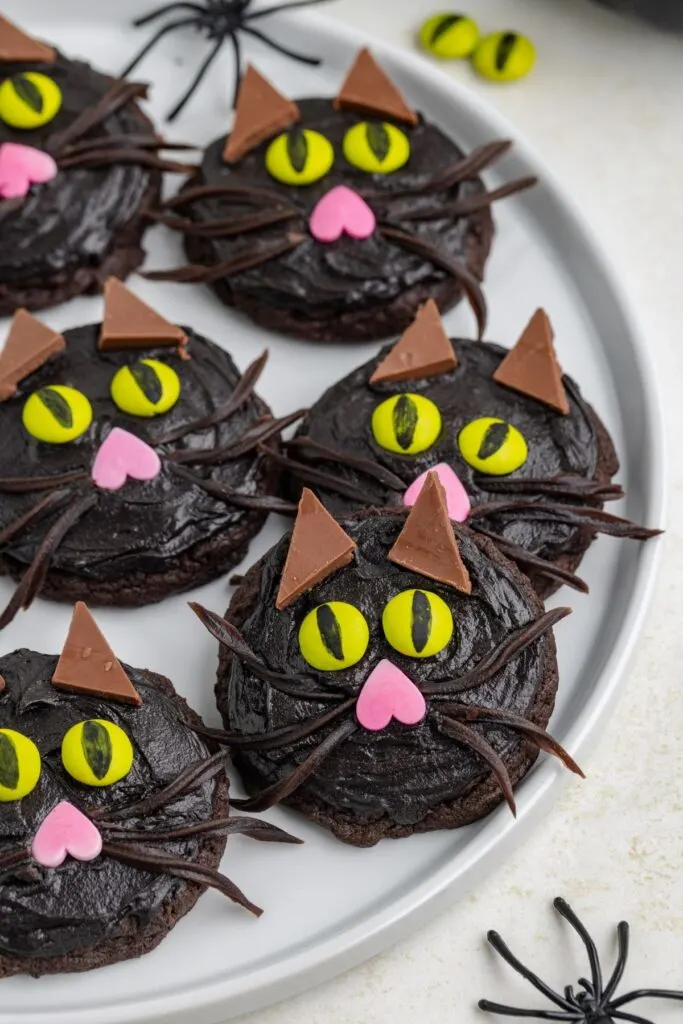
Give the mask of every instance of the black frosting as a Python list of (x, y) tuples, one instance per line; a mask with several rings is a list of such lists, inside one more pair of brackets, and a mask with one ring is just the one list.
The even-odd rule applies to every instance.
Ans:
[[(484, 190), (480, 179), (474, 178), (430, 195), (415, 194), (399, 197), (397, 193), (422, 187), (438, 170), (454, 164), (462, 155), (461, 150), (436, 127), (423, 120), (414, 126), (399, 125), (410, 141), (411, 155), (408, 164), (392, 174), (368, 174), (345, 161), (341, 142), (347, 130), (364, 119), (357, 113), (334, 110), (331, 99), (311, 98), (296, 100), (301, 113), (300, 127), (313, 129), (324, 135), (334, 146), (335, 162), (328, 174), (310, 186), (294, 187), (278, 183), (265, 168), (265, 153), (271, 140), (261, 143), (236, 164), (224, 163), (225, 137), (214, 141), (206, 150), (200, 174), (191, 184), (243, 186), (266, 188), (300, 210), (301, 218), (240, 236), (202, 240), (202, 244), (211, 254), (210, 264), (265, 250), (292, 232), (302, 232), (306, 238), (293, 252), (230, 278), (232, 293), (313, 320), (385, 306), (418, 284), (432, 287), (450, 276), (424, 257), (410, 253), (376, 233), (362, 241), (343, 236), (333, 244), (320, 244), (308, 234), (308, 219), (317, 201), (334, 186), (345, 185), (361, 192), (371, 190), (382, 195), (367, 200), (378, 218), (437, 244), (448, 255), (468, 264), (475, 223), (483, 214), (425, 221), (403, 219), (405, 213), (415, 214)], [(215, 198), (188, 204), (187, 215), (201, 222), (252, 212), (255, 207)]]
[[(428, 379), (370, 385), (369, 378), (390, 347), (327, 390), (314, 405), (297, 433), (346, 454), (368, 458), (392, 471), (408, 485), (424, 471), (443, 461), (452, 467), (464, 485), (474, 507), (486, 502), (535, 497), (504, 490), (505, 480), (548, 478), (569, 473), (587, 479), (595, 478), (600, 453), (594, 413), (582, 398), (578, 385), (566, 375), (563, 379), (571, 411), (566, 416), (531, 398), (519, 394), (494, 382), (493, 374), (508, 350), (494, 344), (452, 339), (459, 365), (452, 371)], [(444, 431), (431, 449), (416, 455), (401, 455), (384, 450), (374, 439), (370, 426), (372, 411), (386, 396), (409, 391), (429, 397), (440, 409)], [(525, 436), (529, 455), (523, 466), (506, 477), (487, 477), (477, 473), (461, 456), (457, 441), (460, 430), (473, 419), (492, 416), (513, 424)], [(535, 518), (530, 511), (495, 514), (478, 521), (511, 542), (536, 555), (550, 560), (574, 546), (580, 527)], [(359, 486), (365, 492), (367, 505), (402, 505), (403, 491), (390, 489), (377, 480), (342, 463), (322, 462), (315, 465)], [(316, 492), (335, 515), (346, 515), (359, 507), (359, 501), (316, 485)], [(297, 452), (295, 458), (305, 460), (305, 451)], [(486, 491), (489, 480), (497, 490)]]
[[(421, 687), (431, 682), (458, 678), (478, 664), (503, 639), (538, 616), (539, 603), (530, 597), (515, 569), (489, 558), (469, 531), (456, 527), (459, 548), (474, 585), (470, 596), (406, 570), (386, 559), (406, 517), (386, 513), (341, 523), (358, 546), (354, 561), (320, 584), (285, 611), (276, 612), (275, 601), (290, 538), (285, 538), (263, 559), (257, 603), (240, 629), (247, 643), (271, 669), (291, 675), (304, 675), (338, 695), (356, 696), (373, 667), (387, 657)], [(418, 726), (406, 727), (394, 722), (379, 733), (360, 728), (335, 751), (296, 793), (296, 802), (313, 802), (369, 822), (388, 815), (395, 823), (413, 825), (439, 804), (457, 798), (489, 770), (469, 749), (448, 738), (439, 729), (435, 712), (448, 700), (428, 696), (428, 715)], [(243, 735), (260, 735), (282, 727), (307, 722), (335, 705), (291, 698), (251, 673), (233, 657), (228, 685), (218, 684), (219, 707), (228, 728)], [(308, 611), (325, 601), (348, 601), (362, 610), (370, 627), (370, 642), (363, 660), (346, 670), (321, 674), (310, 668), (298, 651), (298, 629)], [(437, 593), (452, 610), (455, 626), (453, 638), (444, 651), (432, 658), (416, 659), (400, 655), (385, 639), (381, 623), (382, 610), (393, 595), (413, 586)], [(528, 714), (551, 666), (548, 635), (544, 635), (496, 674), (492, 680), (456, 696), (449, 701)], [(330, 726), (297, 743), (273, 750), (241, 753), (236, 762), (254, 791), (291, 773), (334, 727)], [(505, 760), (517, 750), (519, 741), (512, 732), (489, 725), (475, 727)], [(346, 715), (355, 721), (353, 708)]]
[[(172, 451), (189, 450), (204, 451), (236, 442), (248, 426), (269, 411), (263, 402), (253, 394), (239, 410), (222, 423), (169, 444), (155, 445), (156, 439), (174, 429), (193, 422), (224, 405), (241, 377), (229, 354), (187, 327), (189, 360), (181, 359), (174, 347), (164, 347), (101, 352), (97, 348), (100, 325), (87, 325), (64, 332), (67, 348), (22, 382), (16, 397), (0, 404), (0, 479), (8, 477), (43, 477), (78, 470), (90, 472), (97, 450), (112, 427), (121, 426), (156, 448), (161, 457)], [(156, 479), (144, 482), (129, 480), (117, 491), (96, 490), (98, 502), (68, 534), (52, 558), (53, 567), (94, 581), (117, 580), (133, 572), (156, 573), (172, 569), (175, 559), (201, 542), (217, 536), (254, 514), (230, 505), (173, 473), (166, 464)], [(93, 421), (88, 431), (72, 444), (52, 445), (34, 440), (22, 425), (22, 408), (27, 396), (50, 383), (74, 386), (86, 395), (93, 406)], [(110, 396), (110, 384), (117, 369), (143, 358), (155, 358), (174, 367), (182, 382), (179, 402), (165, 414), (147, 420), (118, 411)], [(261, 491), (267, 474), (263, 458), (253, 452), (215, 467), (195, 467), (201, 476), (250, 495)], [(19, 564), (30, 563), (43, 536), (61, 510), (20, 533), (2, 550), (5, 557)], [(3, 494), (0, 482), (0, 530), (33, 507), (44, 494)], [(80, 487), (93, 487), (89, 478)]]
[[(61, 170), (52, 181), (33, 187), (25, 199), (0, 200), (0, 283), (23, 285), (28, 282), (40, 284), (60, 273), (82, 266), (98, 266), (109, 253), (114, 238), (136, 215), (152, 180), (152, 173), (143, 167), (123, 163), (103, 168), (69, 168)], [(51, 122), (34, 130), (15, 130), (0, 120), (0, 143), (13, 142), (52, 152), (58, 135), (70, 126), (84, 110), (95, 105), (111, 87), (112, 80), (94, 70), (86, 63), (71, 60), (57, 52), (55, 64), (0, 62), (0, 81), (25, 71), (36, 71), (51, 77), (60, 87), (63, 97), (62, 108)], [(145, 132), (150, 135), (150, 124), (134, 104), (130, 103), (108, 117), (89, 134), (88, 138)]]
[[(0, 671), (7, 685), (0, 695), (0, 726), (21, 732), (37, 745), (42, 759), (42, 775), (35, 789), (21, 801), (0, 804), (0, 859), (15, 850), (27, 850), (42, 820), (59, 801), (68, 800), (85, 813), (104, 806), (109, 812), (134, 803), (168, 785), (189, 765), (210, 757), (204, 742), (180, 721), (181, 708), (167, 681), (147, 671), (125, 667), (144, 704), (137, 709), (90, 696), (68, 695), (49, 683), (58, 658), (21, 649), (0, 659)], [(151, 874), (102, 855), (88, 864), (68, 857), (61, 867), (49, 870), (36, 864), (0, 873), (0, 955), (34, 958), (49, 958), (92, 947), (117, 934), (123, 922), (133, 916), (143, 927), (164, 905), (184, 891), (187, 883), (163, 874)], [(61, 741), (70, 727), (90, 717), (114, 722), (127, 732), (135, 752), (133, 768), (125, 778), (107, 788), (90, 788), (71, 779), (61, 763)], [(163, 829), (211, 820), (215, 783), (209, 780), (158, 812), (121, 823), (132, 828)], [(149, 848), (191, 861), (197, 857), (199, 839), (193, 837), (146, 844)]]

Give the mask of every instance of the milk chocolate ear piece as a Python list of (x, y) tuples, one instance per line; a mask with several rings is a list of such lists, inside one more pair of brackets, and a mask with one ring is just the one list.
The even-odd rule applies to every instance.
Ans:
[(300, 120), (300, 112), (297, 105), (277, 91), (272, 84), (251, 65), (248, 66), (240, 85), (233, 127), (226, 144), (223, 155), (224, 161), (231, 163), (239, 161), (252, 149), (260, 143)]
[(55, 63), (56, 57), (55, 50), (26, 34), (4, 16), (0, 16), (0, 62), (32, 62), (50, 64)]
[(349, 109), (372, 115), (386, 116), (394, 120), (415, 124), (420, 120), (417, 114), (409, 107), (396, 87), (376, 62), (367, 48), (363, 48), (358, 54), (354, 63), (349, 71), (340, 91), (333, 104), (336, 109)]
[(276, 601), (276, 609), (281, 610), (289, 606), (303, 594), (352, 560), (357, 546), (333, 518), (310, 490), (304, 489), (302, 494)]
[(100, 351), (109, 351), (125, 349), (148, 348), (167, 345), (178, 347), (179, 353), (183, 357), (188, 340), (187, 336), (181, 328), (169, 322), (134, 294), (118, 279), (111, 277), (105, 282), (104, 294), (105, 310), (98, 346)]
[(62, 335), (43, 324), (24, 309), (18, 309), (14, 316), (5, 345), (0, 355), (0, 401), (5, 401), (16, 394), (17, 384), (41, 366), (53, 355), (65, 348), (66, 344)]
[(570, 409), (562, 379), (562, 371), (557, 359), (553, 342), (554, 335), (549, 318), (543, 309), (537, 309), (514, 347), (499, 365), (492, 377), (496, 382), (517, 392), (535, 399), (549, 406), (561, 414), (568, 414)]
[(433, 299), (429, 300), (419, 308), (414, 320), (388, 354), (378, 365), (370, 378), (370, 383), (391, 382), (422, 379), (446, 373), (457, 366), (457, 359), (451, 343), (444, 329), (437, 304)]
[(430, 472), (399, 536), (388, 555), (389, 560), (413, 572), (455, 588), (467, 594), (471, 594), (472, 586), (468, 571), (462, 560), (448, 514), (445, 493), (436, 473)]
[(53, 685), (60, 689), (98, 697), (106, 700), (139, 706), (143, 702), (84, 603), (79, 601), (75, 606), (69, 632), (52, 679)]

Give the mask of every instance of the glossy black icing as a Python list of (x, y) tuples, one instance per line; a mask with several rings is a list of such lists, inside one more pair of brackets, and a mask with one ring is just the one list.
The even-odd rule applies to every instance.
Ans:
[[(452, 467), (464, 485), (474, 507), (490, 501), (520, 500), (519, 492), (499, 490), (507, 480), (547, 478), (567, 472), (589, 480), (597, 476), (599, 449), (595, 415), (585, 402), (577, 384), (565, 375), (564, 384), (570, 407), (569, 415), (561, 415), (542, 403), (507, 389), (493, 381), (493, 374), (508, 350), (494, 344), (452, 339), (459, 365), (448, 373), (420, 380), (370, 385), (369, 378), (390, 347), (327, 390), (314, 405), (297, 433), (346, 454), (369, 458), (392, 471), (408, 485), (424, 471), (443, 461)], [(384, 450), (374, 439), (370, 426), (372, 411), (386, 396), (410, 391), (427, 397), (437, 404), (443, 419), (443, 432), (433, 448), (416, 455), (401, 455)], [(525, 437), (528, 448), (528, 460), (508, 477), (487, 477), (477, 472), (462, 458), (456, 441), (462, 428), (473, 419), (490, 416), (500, 418), (514, 425)], [(503, 513), (477, 520), (509, 541), (542, 558), (551, 559), (574, 546), (580, 527), (555, 522), (541, 521), (522, 511)], [(402, 505), (403, 492), (392, 489), (342, 463), (316, 463), (316, 465), (360, 486), (367, 495), (367, 505)], [(357, 508), (359, 501), (316, 486), (316, 492), (335, 515), (345, 515)], [(495, 493), (486, 489), (489, 479), (497, 485)], [(305, 452), (297, 452), (296, 459), (305, 459)]]
[[(39, 286), (56, 275), (82, 267), (99, 266), (110, 251), (117, 234), (135, 217), (156, 173), (139, 166), (121, 163), (103, 168), (71, 168), (60, 170), (52, 181), (32, 188), (25, 199), (0, 200), (0, 284), (22, 286), (30, 282)], [(34, 130), (13, 129), (0, 120), (0, 143), (13, 142), (54, 153), (58, 135), (70, 126), (84, 110), (95, 105), (111, 87), (112, 80), (81, 61), (72, 61), (58, 51), (55, 64), (0, 62), (0, 81), (25, 71), (37, 71), (52, 78), (60, 87), (63, 97), (61, 110), (51, 122)], [(85, 137), (92, 138), (124, 134), (150, 134), (150, 124), (134, 104), (130, 103), (109, 116)]]
[[(450, 276), (427, 259), (403, 249), (376, 233), (361, 242), (345, 235), (332, 244), (320, 244), (308, 233), (308, 219), (317, 201), (332, 188), (341, 184), (360, 192), (371, 190), (379, 196), (367, 199), (377, 218), (437, 244), (447, 254), (468, 263), (471, 248), (476, 244), (475, 224), (489, 217), (488, 213), (420, 221), (419, 212), (484, 190), (481, 180), (475, 177), (438, 193), (398, 196), (399, 192), (420, 188), (440, 170), (455, 163), (463, 155), (461, 150), (435, 126), (421, 119), (415, 126), (399, 124), (411, 143), (410, 162), (394, 173), (372, 175), (353, 166), (343, 156), (342, 143), (346, 130), (365, 119), (357, 113), (335, 110), (330, 99), (313, 98), (296, 100), (301, 113), (300, 127), (312, 129), (324, 135), (333, 145), (336, 159), (329, 173), (310, 186), (296, 187), (281, 184), (266, 171), (265, 154), (271, 140), (261, 143), (236, 164), (224, 163), (225, 137), (216, 140), (206, 149), (200, 173), (191, 184), (264, 187), (298, 209), (301, 217), (245, 235), (201, 240), (210, 255), (209, 264), (230, 260), (246, 251), (258, 253), (296, 231), (306, 236), (295, 251), (230, 278), (230, 289), (236, 297), (266, 303), (270, 308), (290, 311), (305, 321), (385, 307), (415, 285), (433, 287)], [(187, 215), (199, 222), (253, 212), (254, 207), (214, 197), (187, 205)], [(403, 220), (409, 214), (418, 219)]]
[[(69, 695), (49, 683), (58, 658), (22, 649), (0, 659), (0, 671), (7, 685), (0, 695), (0, 727), (19, 731), (36, 743), (42, 758), (42, 775), (35, 789), (21, 801), (0, 804), (0, 858), (16, 850), (28, 849), (42, 820), (57, 803), (65, 799), (87, 814), (99, 808), (115, 811), (156, 792), (174, 780), (187, 766), (210, 757), (204, 742), (180, 721), (182, 709), (166, 681), (147, 671), (125, 667), (144, 704), (137, 709), (90, 696)], [(33, 958), (50, 958), (92, 947), (117, 934), (122, 924), (132, 916), (143, 926), (157, 914), (164, 903), (182, 893), (188, 884), (163, 874), (151, 874), (102, 855), (88, 864), (68, 857), (58, 869), (46, 869), (31, 861), (28, 866), (0, 873), (0, 955)], [(62, 739), (71, 726), (91, 717), (113, 721), (127, 732), (135, 752), (133, 768), (125, 778), (109, 787), (91, 788), (74, 781), (63, 768), (60, 752)], [(185, 796), (143, 819), (127, 819), (123, 824), (132, 828), (162, 829), (211, 820), (215, 782), (209, 781), (190, 790)], [(190, 861), (196, 858), (200, 843), (196, 836), (180, 840), (149, 843), (147, 847)]]
[[(271, 669), (291, 675), (304, 675), (343, 697), (356, 696), (370, 673), (381, 659), (388, 658), (419, 686), (463, 676), (520, 626), (537, 618), (540, 606), (511, 565), (492, 560), (469, 531), (456, 527), (459, 548), (473, 583), (471, 596), (408, 571), (386, 560), (406, 517), (386, 513), (343, 522), (343, 527), (359, 546), (354, 560), (284, 611), (276, 611), (275, 600), (290, 539), (285, 538), (262, 560), (257, 593), (246, 621), (238, 623), (246, 641)], [(418, 726), (405, 727), (394, 721), (380, 732), (357, 731), (338, 748), (295, 793), (297, 802), (313, 803), (367, 822), (387, 816), (397, 824), (415, 825), (434, 808), (463, 794), (489, 770), (475, 754), (440, 731), (437, 713), (449, 698), (427, 697), (428, 715)], [(229, 678), (221, 677), (217, 690), (219, 707), (228, 728), (243, 735), (261, 735), (284, 726), (305, 723), (335, 705), (302, 700), (284, 695), (232, 658)], [(322, 673), (311, 669), (299, 653), (298, 630), (307, 613), (322, 602), (348, 601), (363, 611), (370, 628), (370, 643), (362, 661), (345, 671)], [(453, 613), (455, 628), (451, 643), (439, 654), (426, 660), (403, 656), (387, 643), (380, 623), (383, 609), (392, 596), (414, 586), (440, 595)], [(555, 646), (546, 634), (489, 680), (449, 701), (528, 714), (551, 669)], [(290, 774), (334, 727), (330, 727), (292, 745), (266, 751), (241, 752), (236, 762), (256, 791)], [(518, 750), (519, 741), (512, 732), (489, 725), (474, 725), (506, 761)]]
[[(235, 443), (248, 426), (269, 410), (254, 394), (228, 420), (170, 443), (157, 445), (155, 440), (224, 406), (241, 377), (229, 354), (187, 327), (189, 360), (181, 359), (174, 347), (164, 347), (102, 352), (97, 349), (100, 324), (71, 329), (63, 334), (68, 347), (21, 383), (16, 397), (0, 404), (0, 477), (41, 477), (81, 470), (89, 474), (98, 448), (113, 426), (122, 427), (155, 447), (162, 459), (170, 452), (185, 450), (203, 451)], [(76, 524), (53, 556), (51, 566), (71, 574), (95, 581), (119, 580), (131, 573), (154, 573), (172, 570), (177, 557), (255, 515), (236, 508), (171, 472), (166, 463), (156, 480), (141, 482), (129, 480), (117, 491), (96, 490), (98, 503)], [(80, 389), (93, 405), (93, 423), (83, 436), (70, 444), (52, 445), (34, 440), (22, 425), (22, 407), (28, 395), (47, 384), (65, 384)], [(111, 380), (119, 367), (132, 364), (141, 358), (155, 358), (173, 367), (181, 379), (181, 395), (176, 405), (164, 415), (146, 419), (122, 413), (110, 399)], [(266, 472), (263, 457), (251, 453), (213, 467), (197, 467), (198, 474), (251, 495), (262, 490)], [(28, 564), (60, 510), (23, 531), (2, 549), (5, 557), (15, 563)], [(34, 506), (41, 495), (3, 493), (0, 484), (0, 530)], [(93, 487), (89, 479), (77, 487)]]

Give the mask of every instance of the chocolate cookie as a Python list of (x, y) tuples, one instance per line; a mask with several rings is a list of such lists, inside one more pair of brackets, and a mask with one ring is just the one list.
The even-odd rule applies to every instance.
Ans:
[(509, 142), (492, 142), (467, 155), (443, 132), (412, 110), (366, 49), (360, 53), (337, 97), (288, 100), (251, 66), (242, 81), (232, 134), (209, 145), (198, 174), (155, 215), (157, 219), (183, 233), (191, 266), (148, 274), (152, 279), (210, 283), (222, 300), (268, 328), (308, 340), (351, 342), (385, 337), (406, 327), (422, 302), (431, 297), (445, 310), (467, 295), (483, 333), (487, 311), (480, 285), (493, 235), (491, 202), (532, 185), (535, 179), (524, 178), (487, 193), (479, 174), (506, 152)]
[(81, 294), (100, 291), (108, 275), (124, 278), (145, 259), (141, 241), (146, 225), (140, 213), (159, 199), (161, 170), (187, 171), (190, 166), (162, 159), (157, 152), (166, 147), (136, 101), (146, 95), (146, 86), (114, 80), (28, 36), (0, 16), (0, 317), (22, 307), (34, 310), (53, 305)]
[(195, 604), (194, 610), (223, 645), (216, 694), (227, 731), (214, 737), (229, 746), (251, 797), (233, 803), (246, 809), (263, 809), (279, 802), (293, 806), (347, 842), (361, 846), (425, 831), (455, 828), (481, 818), (505, 798), (514, 812), (513, 786), (531, 768), (540, 748), (558, 755), (573, 771), (580, 771), (566, 752), (544, 731), (553, 707), (558, 678), (552, 626), (570, 611), (565, 608), (543, 614), (541, 602), (520, 572), (485, 538), (449, 521), (443, 490), (433, 473), (411, 512), (367, 510), (337, 524), (309, 490), (304, 492), (294, 530), (256, 564), (235, 594), (226, 621)]
[(314, 404), (288, 448), (289, 492), (296, 499), (303, 483), (315, 488), (324, 503), (336, 516), (345, 516), (359, 507), (412, 505), (429, 469), (436, 470), (447, 493), (451, 518), (494, 540), (504, 554), (516, 561), (544, 598), (564, 583), (586, 591), (586, 585), (573, 573), (597, 533), (643, 540), (659, 533), (603, 512), (603, 502), (624, 496), (621, 487), (611, 482), (618, 469), (617, 456), (607, 430), (574, 381), (562, 373), (556, 358), (551, 325), (542, 309), (536, 312), (514, 348), (447, 337), (433, 302), (424, 306), (402, 339), (334, 385)]
[(227, 352), (189, 328), (168, 323), (113, 278), (107, 285), (104, 323), (87, 325), (57, 335), (25, 312), (17, 313), (0, 362), (0, 566), (20, 582), (0, 621), (3, 627), (39, 593), (61, 601), (84, 599), (97, 604), (144, 605), (214, 579), (241, 560), (270, 509), (282, 508), (282, 502), (268, 496), (278, 469), (256, 450), (259, 442), (276, 434), (292, 417), (277, 421), (253, 390), (265, 362), (264, 354), (241, 376)]
[(82, 971), (134, 957), (153, 949), (211, 886), (256, 915), (261, 913), (218, 868), (228, 835), (238, 833), (275, 842), (298, 841), (268, 823), (248, 818), (229, 818), (225, 758), (195, 733), (201, 722), (164, 676), (120, 664), (86, 608), (77, 604), (69, 633), (60, 658), (21, 649), (0, 658), (0, 948), (0, 977)]

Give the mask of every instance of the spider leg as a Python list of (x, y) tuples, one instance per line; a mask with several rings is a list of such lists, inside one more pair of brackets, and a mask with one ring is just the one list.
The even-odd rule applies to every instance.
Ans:
[(127, 77), (144, 58), (162, 37), (172, 30), (182, 27), (186, 25), (195, 24), (197, 19), (193, 17), (182, 19), (169, 23), (161, 28), (148, 42), (128, 65), (119, 77), (122, 79)]
[(253, 13), (246, 16), (245, 21), (253, 21), (277, 12), (315, 5), (327, 1), (325, 0), (293, 0), (293, 2), (289, 2), (271, 7), (260, 9)]
[(586, 949), (591, 968), (593, 994), (597, 1002), (601, 1002), (603, 995), (603, 986), (602, 975), (596, 945), (585, 927), (565, 900), (559, 897), (552, 902), (558, 913), (570, 923), (582, 940)]
[(245, 24), (242, 28), (244, 32), (258, 39), (278, 52), (284, 55), (303, 63), (313, 66), (319, 66), (322, 61), (318, 58), (314, 58), (291, 50), (267, 36), (259, 30), (253, 28)]
[(235, 109), (241, 83), (241, 65), (242, 61), (241, 54), (241, 47), (239, 38), (236, 32), (231, 32), (230, 37), (231, 43), (233, 48), (235, 64), (234, 82), (232, 102), (233, 109)]
[(199, 3), (188, 2), (176, 2), (164, 5), (133, 21), (133, 27), (141, 27), (174, 10), (191, 10), (199, 14), (205, 14), (204, 10)]
[(552, 1020), (578, 1023), (584, 1019), (583, 1014), (577, 1015), (576, 1011), (571, 1012), (528, 1009), (524, 1009), (502, 1005), (485, 999), (481, 999), (478, 1004), (479, 1008), (488, 1012), (506, 1016), (510, 1016), (530, 1018), (545, 1020)]
[(629, 1002), (644, 998), (658, 998), (669, 999), (683, 1002), (683, 991), (664, 990), (652, 989), (641, 989), (626, 994), (613, 1001), (610, 1006), (617, 1009)]
[(613, 1010), (610, 1007), (609, 1012), (609, 1017), (615, 1019), (629, 1021), (635, 1024), (654, 1024), (654, 1022), (641, 1016)]
[(200, 84), (218, 55), (224, 41), (224, 37), (222, 35), (216, 42), (213, 48), (198, 70), (190, 85), (179, 102), (168, 115), (167, 120), (170, 122), (174, 121), (181, 112)]
[[(567, 1000), (554, 991), (533, 972), (516, 958), (499, 934), (492, 930), (487, 933), (487, 939), (496, 952), (519, 974), (550, 1000), (565, 1011), (575, 1012), (575, 1007)], [(562, 1017), (561, 1019), (574, 1019), (570, 1017)], [(497, 1004), (488, 1004), (486, 1008)], [(493, 1012), (500, 1012), (499, 1009)]]
[(629, 926), (627, 922), (623, 921), (618, 924), (617, 930), (618, 944), (618, 957), (612, 975), (606, 985), (604, 991), (604, 1000), (609, 1001), (620, 982), (626, 966), (629, 949)]

